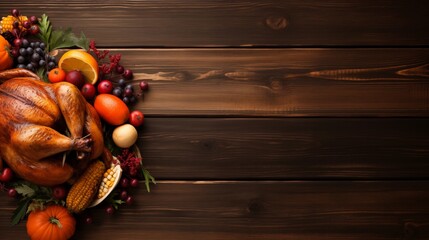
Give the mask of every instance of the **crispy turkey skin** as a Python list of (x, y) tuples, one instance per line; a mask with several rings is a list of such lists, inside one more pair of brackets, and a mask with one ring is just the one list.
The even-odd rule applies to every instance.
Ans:
[[(51, 84), (43, 82), (32, 72), (22, 69), (12, 69), (0, 73), (0, 156), (17, 175), (24, 179), (39, 185), (51, 186), (67, 182), (87, 166), (90, 161), (99, 157), (103, 152), (104, 144), (101, 123), (96, 111), (83, 97), (78, 89), (72, 84), (65, 82)], [(68, 158), (63, 166), (63, 159), (64, 153), (69, 153)]]

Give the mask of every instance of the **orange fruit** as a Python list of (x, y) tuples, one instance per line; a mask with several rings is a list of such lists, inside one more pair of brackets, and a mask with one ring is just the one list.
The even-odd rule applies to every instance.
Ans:
[(101, 118), (111, 125), (115, 125), (115, 126), (124, 124), (128, 120), (130, 113), (127, 105), (119, 98), (111, 94), (99, 94), (95, 99), (94, 103), (94, 107)]
[(55, 68), (51, 70), (50, 69), (48, 76), (48, 78), (51, 83), (61, 82), (65, 80), (66, 76), (66, 75), (65, 71), (59, 68)]
[(74, 70), (79, 70), (84, 75), (86, 82), (91, 84), (95, 84), (98, 79), (98, 69), (99, 69), (97, 61), (93, 56), (86, 51), (82, 50), (74, 49), (76, 50), (70, 50), (63, 54), (58, 63), (58, 67), (68, 72)]

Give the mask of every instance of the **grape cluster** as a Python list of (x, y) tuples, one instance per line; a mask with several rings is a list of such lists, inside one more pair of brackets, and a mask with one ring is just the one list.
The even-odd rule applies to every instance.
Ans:
[(126, 104), (129, 105), (129, 104), (133, 104), (137, 102), (137, 97), (140, 96), (140, 93), (135, 93), (133, 87), (133, 85), (129, 83), (126, 83), (126, 80), (121, 78), (118, 82), (118, 86), (114, 88), (112, 94), (123, 100), (122, 101)]
[(17, 54), (15, 57), (15, 63), (16, 63), (15, 67), (20, 68), (25, 68), (31, 71), (36, 71), (40, 67), (46, 67), (49, 71), (57, 66), (55, 57), (51, 56), (44, 51), (46, 46), (44, 42), (38, 41), (31, 42), (26, 39), (22, 39), (20, 44), (18, 46), (17, 50)]

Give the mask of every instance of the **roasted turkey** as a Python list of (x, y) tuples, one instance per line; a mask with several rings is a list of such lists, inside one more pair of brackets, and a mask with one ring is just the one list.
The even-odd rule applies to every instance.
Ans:
[(104, 144), (101, 123), (95, 110), (83, 97), (75, 86), (66, 82), (52, 84), (43, 82), (33, 73), (24, 69), (12, 69), (0, 73), (0, 156), (14, 172), (22, 178), (38, 185), (51, 186), (71, 181), (87, 166), (90, 161), (101, 156), (104, 151)]

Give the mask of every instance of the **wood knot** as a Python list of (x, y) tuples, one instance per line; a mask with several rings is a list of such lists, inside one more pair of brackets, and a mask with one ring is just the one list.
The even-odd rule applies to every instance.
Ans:
[(261, 213), (264, 209), (263, 203), (258, 199), (254, 199), (250, 200), (248, 205), (247, 210), (250, 214), (255, 215)]
[(279, 80), (272, 80), (270, 83), (270, 88), (274, 91), (278, 91), (282, 90), (283, 86), (282, 87), (282, 82)]
[(266, 25), (270, 28), (274, 30), (282, 30), (286, 28), (288, 24), (288, 23), (287, 19), (283, 17), (279, 17), (271, 16), (272, 17), (268, 17), (265, 21)]

